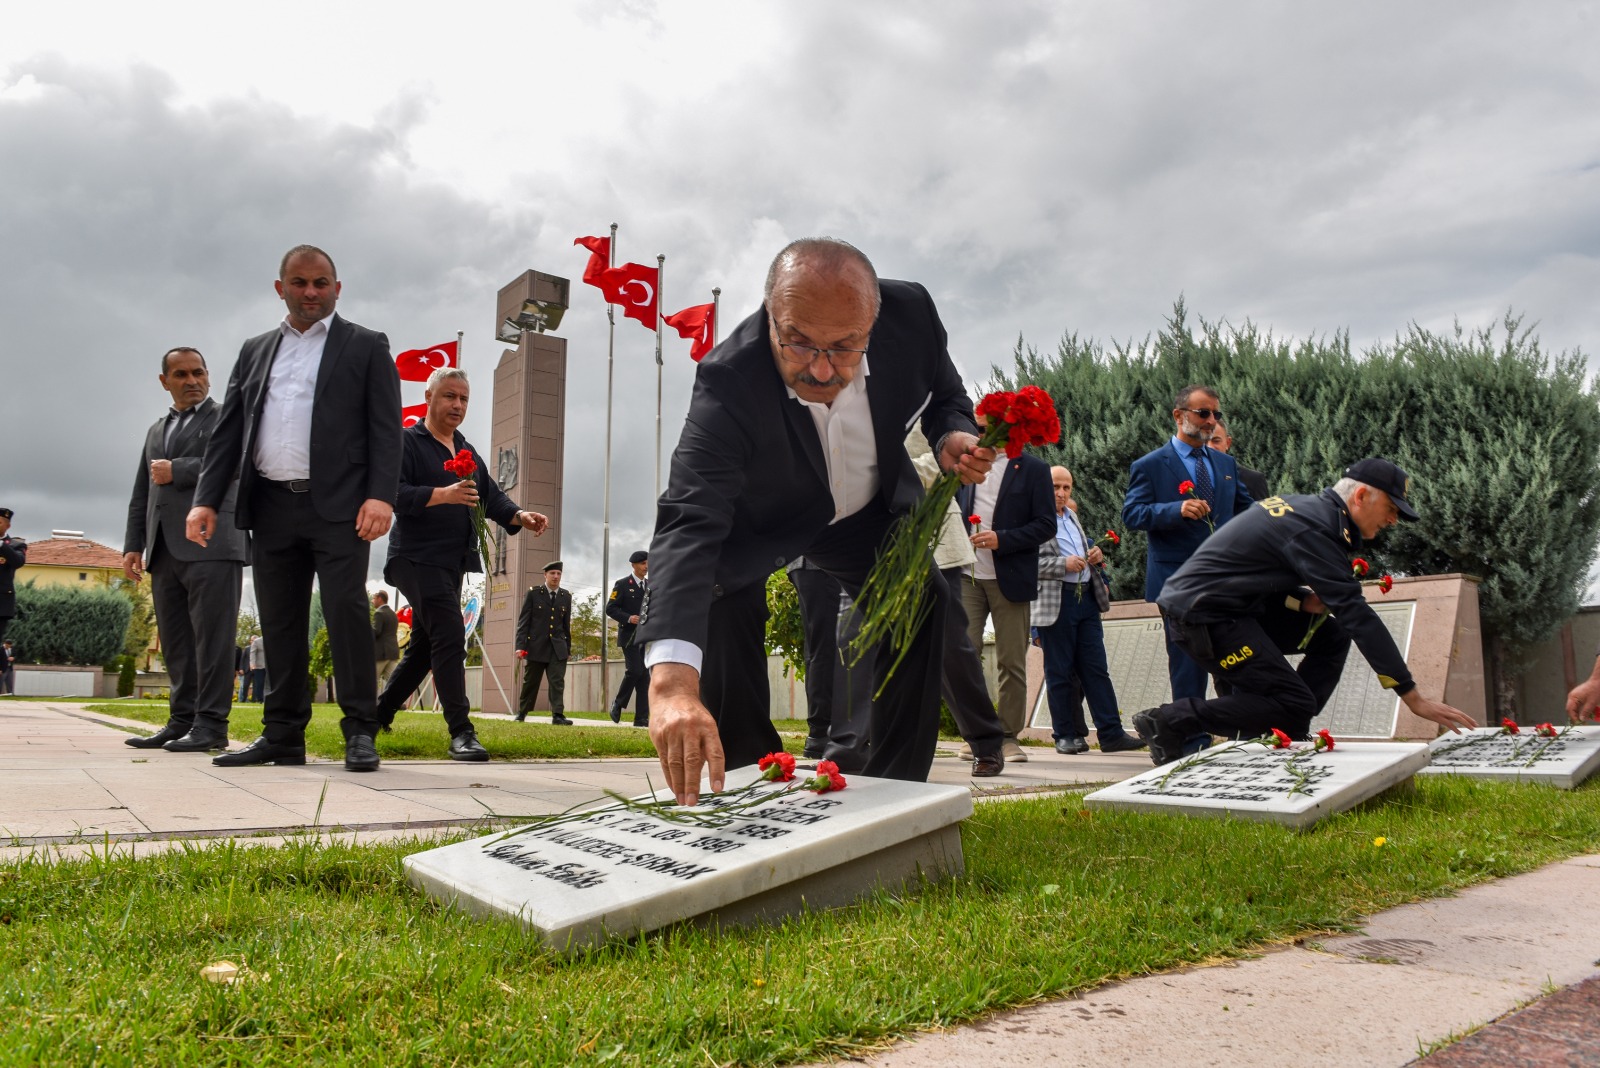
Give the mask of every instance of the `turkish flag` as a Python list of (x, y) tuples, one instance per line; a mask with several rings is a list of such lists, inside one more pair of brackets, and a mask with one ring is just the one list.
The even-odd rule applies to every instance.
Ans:
[(401, 414), (403, 428), (409, 428), (425, 419), (427, 412), (427, 403), (402, 407)]
[(451, 341), (427, 349), (409, 350), (395, 355), (395, 361), (400, 380), (426, 382), (435, 369), (458, 366), (458, 341)]
[(676, 313), (663, 317), (663, 322), (677, 330), (680, 336), (692, 340), (690, 352), (691, 358), (697, 362), (713, 348), (715, 333), (715, 304), (704, 304), (685, 308)]
[(653, 331), (657, 325), (657, 290), (659, 273), (658, 268), (635, 263), (626, 263), (602, 272), (595, 284), (602, 290), (608, 303), (624, 306), (624, 317), (634, 318)]
[(581, 237), (574, 240), (574, 244), (583, 246), (590, 251), (591, 255), (586, 265), (581, 279), (585, 284), (600, 285), (599, 278), (601, 273), (609, 268), (610, 252), (610, 237)]

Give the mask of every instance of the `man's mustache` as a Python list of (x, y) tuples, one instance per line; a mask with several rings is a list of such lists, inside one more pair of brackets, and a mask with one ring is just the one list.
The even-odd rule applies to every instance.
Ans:
[(808, 370), (799, 373), (796, 380), (802, 384), (817, 388), (843, 387), (846, 383), (844, 379), (836, 374), (828, 380), (820, 380), (810, 374)]

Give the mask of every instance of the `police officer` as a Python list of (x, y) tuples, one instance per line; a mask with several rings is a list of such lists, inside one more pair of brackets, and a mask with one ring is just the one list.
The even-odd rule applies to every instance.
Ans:
[(22, 539), (9, 536), (9, 530), (14, 512), (8, 508), (0, 508), (0, 639), (3, 639), (11, 620), (16, 614), (14, 579), (16, 570), (26, 564), (27, 543)]
[[(1364, 542), (1400, 519), (1419, 518), (1408, 499), (1410, 478), (1396, 465), (1378, 457), (1351, 464), (1340, 481), (1317, 496), (1268, 497), (1208, 538), (1165, 584), (1157, 601), (1176, 642), (1214, 675), (1220, 696), (1212, 700), (1189, 697), (1135, 715), (1132, 722), (1158, 765), (1180, 757), (1185, 739), (1201, 730), (1231, 738), (1261, 736), (1276, 727), (1298, 740), (1308, 736), (1310, 720), (1324, 707), (1338, 683), (1352, 638), (1386, 689), (1392, 689), (1415, 715), (1453, 729), (1477, 726), (1469, 715), (1421, 694), (1390, 634), (1364, 598), (1351, 561)], [(1288, 665), (1284, 652), (1306, 653), (1298, 671)]]
[(547, 678), (553, 725), (572, 725), (573, 721), (564, 715), (564, 691), (565, 671), (570, 648), (571, 593), (559, 587), (564, 564), (555, 560), (544, 567), (545, 583), (529, 588), (518, 618), (516, 639), (517, 655), (525, 660), (525, 675), (519, 698), (516, 721), (523, 721), (533, 708), (542, 677)]
[(610, 710), (610, 719), (615, 723), (620, 721), (621, 715), (631, 696), (638, 695), (633, 723), (634, 727), (647, 727), (649, 720), (649, 675), (644, 663), (644, 647), (634, 644), (633, 637), (642, 612), (647, 587), (648, 553), (641, 549), (630, 555), (631, 574), (615, 582), (606, 607), (606, 614), (618, 623), (617, 643), (624, 653), (625, 673)]

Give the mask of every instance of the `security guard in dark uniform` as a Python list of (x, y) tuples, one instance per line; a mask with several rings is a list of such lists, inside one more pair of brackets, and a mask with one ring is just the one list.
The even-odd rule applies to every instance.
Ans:
[(644, 663), (644, 648), (632, 640), (642, 613), (647, 587), (648, 553), (640, 549), (628, 557), (633, 573), (615, 582), (606, 607), (606, 614), (618, 623), (617, 643), (624, 653), (625, 673), (610, 710), (611, 721), (617, 723), (631, 696), (638, 695), (633, 723), (634, 727), (647, 727), (649, 720), (649, 675)]
[[(1400, 519), (1419, 518), (1408, 500), (1409, 477), (1392, 462), (1374, 457), (1351, 465), (1337, 485), (1315, 496), (1268, 497), (1216, 531), (1165, 584), (1157, 602), (1175, 641), (1213, 674), (1220, 696), (1212, 700), (1187, 698), (1136, 714), (1132, 722), (1158, 765), (1180, 757), (1185, 739), (1200, 731), (1232, 738), (1261, 736), (1276, 728), (1299, 740), (1308, 736), (1310, 720), (1324, 707), (1338, 683), (1352, 638), (1386, 689), (1393, 689), (1415, 715), (1454, 729), (1477, 726), (1471, 716), (1422, 696), (1389, 632), (1365, 599), (1350, 560), (1366, 540)], [(1306, 653), (1297, 671), (1288, 664), (1284, 653)], [(1322, 613), (1330, 616), (1312, 631)]]
[(10, 537), (8, 533), (14, 512), (8, 508), (0, 508), (0, 640), (4, 639), (5, 632), (16, 613), (15, 588), (14, 583), (16, 570), (25, 565), (27, 544), (23, 539)]
[(516, 635), (517, 655), (525, 660), (525, 673), (515, 719), (522, 722), (534, 706), (542, 677), (547, 678), (553, 725), (570, 725), (574, 722), (564, 715), (564, 686), (566, 666), (570, 651), (571, 593), (559, 587), (563, 564), (555, 560), (544, 567), (545, 583), (530, 588), (519, 613)]

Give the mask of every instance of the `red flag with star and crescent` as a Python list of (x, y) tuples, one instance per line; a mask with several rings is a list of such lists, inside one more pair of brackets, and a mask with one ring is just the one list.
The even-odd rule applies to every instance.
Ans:
[(584, 283), (598, 286), (600, 274), (609, 268), (610, 254), (610, 238), (592, 236), (576, 238), (573, 243), (589, 250), (591, 254), (581, 278)]
[(659, 274), (658, 268), (632, 262), (613, 267), (608, 266), (610, 251), (610, 239), (606, 237), (579, 237), (573, 243), (589, 249), (591, 255), (582, 275), (582, 281), (600, 288), (607, 302), (624, 308), (623, 315), (639, 322), (654, 331), (657, 324), (657, 293)]
[(685, 308), (671, 315), (664, 316), (662, 321), (677, 330), (681, 337), (691, 340), (690, 357), (698, 363), (713, 347), (715, 334), (715, 304), (704, 304)]
[(401, 420), (403, 428), (409, 428), (425, 419), (427, 412), (427, 403), (401, 407)]
[(394, 356), (399, 378), (403, 381), (426, 382), (431, 374), (439, 368), (458, 366), (458, 341), (452, 341), (429, 348), (404, 351)]

